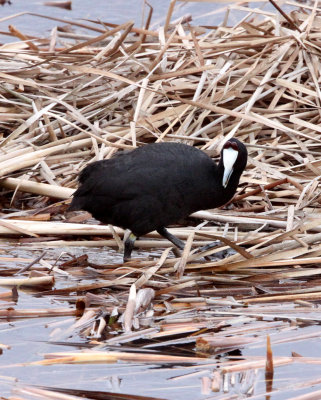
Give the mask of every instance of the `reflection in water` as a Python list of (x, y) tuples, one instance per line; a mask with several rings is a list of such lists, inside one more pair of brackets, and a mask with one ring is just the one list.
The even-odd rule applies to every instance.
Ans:
[[(271, 345), (270, 335), (267, 335), (267, 344), (266, 363), (265, 374), (266, 388), (266, 392), (269, 393), (272, 391), (273, 383), (274, 370), (273, 361), (273, 355)], [(268, 395), (267, 394), (266, 399), (266, 400), (270, 400), (270, 396)]]

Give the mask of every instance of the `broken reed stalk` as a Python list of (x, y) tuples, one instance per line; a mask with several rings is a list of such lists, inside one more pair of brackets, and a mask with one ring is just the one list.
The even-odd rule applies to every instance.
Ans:
[[(115, 346), (141, 338), (146, 350), (195, 345), (203, 356), (225, 354), (218, 367), (215, 358), (210, 360), (220, 375), (209, 381), (213, 389), (218, 390), (228, 382), (225, 374), (243, 372), (246, 381), (248, 371), (266, 367), (266, 359), (247, 356), (228, 358), (225, 352), (254, 344), (264, 350), (268, 333), (276, 344), (320, 338), (320, 330), (302, 331), (297, 327), (321, 323), (320, 309), (314, 306), (320, 298), (319, 266), (321, 262), (320, 161), (321, 153), (319, 101), (321, 97), (319, 85), (321, 68), (320, 31), (321, 12), (316, 4), (284, 2), (295, 9), (286, 14), (272, 1), (277, 10), (272, 12), (231, 4), (220, 26), (190, 26), (181, 20), (175, 27), (171, 25), (175, 1), (171, 1), (165, 26), (161, 31), (134, 27), (130, 21), (120, 25), (102, 21), (77, 22), (48, 18), (86, 30), (86, 34), (57, 32), (47, 39), (29, 37), (12, 26), (9, 35), (23, 39), (0, 46), (2, 58), (0, 123), (3, 136), (0, 145), (0, 168), (3, 214), (0, 225), (1, 241), (10, 237), (23, 245), (56, 246), (117, 246), (112, 236), (124, 234), (121, 229), (96, 225), (85, 216), (72, 223), (72, 217), (65, 213), (66, 222), (58, 222), (77, 186), (77, 175), (88, 163), (110, 157), (135, 147), (158, 141), (177, 141), (196, 146), (216, 158), (226, 139), (236, 136), (248, 146), (249, 162), (240, 182), (239, 193), (226, 209), (200, 211), (192, 215), (195, 223), (169, 230), (189, 243), (181, 259), (172, 258), (168, 242), (160, 240), (155, 232), (136, 243), (143, 248), (166, 247), (158, 259), (132, 261), (126, 264), (112, 264), (107, 257), (95, 264), (85, 256), (52, 263), (67, 280), (66, 284), (41, 292), (43, 296), (66, 296), (67, 300), (85, 303), (91, 316), (106, 317), (104, 333), (114, 332), (105, 342)], [(37, 363), (114, 362), (118, 360), (149, 363), (200, 362), (197, 358), (149, 354), (104, 352), (89, 354), (70, 353), (52, 354), (52, 358)], [(221, 258), (205, 262), (192, 248), (220, 239), (217, 247), (211, 248), (207, 253)], [(273, 357), (273, 368), (298, 362), (319, 364), (320, 360), (292, 357)], [(8, 310), (3, 310), (2, 318), (46, 315), (47, 310)], [(9, 257), (4, 254), (0, 266), (3, 283), (19, 285), (24, 281), (7, 277)], [(234, 26), (229, 26), (227, 16), (236, 10), (245, 17)], [(40, 260), (31, 269), (47, 269), (48, 260)], [(82, 283), (74, 280), (94, 276), (99, 278), (98, 282)], [(141, 289), (153, 291), (145, 296), (146, 303), (140, 303)], [(38, 257), (33, 257), (15, 261), (29, 263)], [(75, 309), (66, 314), (57, 310), (57, 315), (75, 315)], [(124, 316), (123, 325), (118, 321), (118, 311)], [(97, 240), (96, 236), (109, 236), (108, 240)], [(64, 200), (52, 205), (51, 198)], [(6, 302), (14, 301), (5, 293)], [(35, 20), (44, 17), (33, 13)], [(85, 240), (75, 240), (80, 234)], [(45, 220), (35, 221), (37, 215)]]
[(55, 281), (54, 277), (52, 276), (44, 276), (40, 277), (20, 278), (0, 278), (0, 286), (15, 286), (19, 287), (23, 286), (27, 287), (33, 287), (40, 286), (38, 287), (49, 286), (53, 286)]

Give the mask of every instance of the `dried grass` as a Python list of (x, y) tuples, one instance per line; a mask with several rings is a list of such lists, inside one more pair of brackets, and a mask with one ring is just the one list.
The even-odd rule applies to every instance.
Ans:
[[(0, 223), (0, 235), (7, 237), (28, 236), (19, 242), (48, 246), (118, 246), (122, 230), (99, 226), (86, 218), (87, 224), (72, 222), (74, 217), (67, 215), (67, 221), (60, 221), (76, 185), (76, 176), (89, 162), (111, 157), (117, 152), (157, 141), (178, 141), (194, 145), (216, 157), (225, 139), (236, 136), (247, 145), (249, 153), (248, 166), (241, 179), (239, 193), (227, 208), (194, 213), (199, 222), (197, 226), (172, 228), (172, 232), (189, 243), (181, 258), (171, 258), (168, 248), (157, 260), (134, 260), (124, 265), (96, 265), (83, 258), (57, 263), (58, 272), (71, 277), (90, 277), (90, 271), (100, 278), (97, 283), (71, 284), (64, 287), (45, 291), (42, 295), (65, 296), (70, 302), (85, 301), (86, 310), (98, 315), (98, 305), (109, 317), (109, 325), (104, 325), (96, 339), (105, 331), (105, 344), (118, 345), (139, 340), (141, 349), (158, 349), (159, 355), (139, 355), (143, 362), (180, 362), (173, 356), (160, 356), (163, 347), (194, 345), (199, 356), (207, 357), (246, 347), (265, 347), (267, 333), (271, 339), (269, 366), (276, 371), (280, 366), (295, 363), (320, 364), (321, 360), (307, 357), (272, 357), (273, 345), (316, 338), (321, 335), (318, 327), (303, 336), (298, 327), (321, 323), (320, 307), (321, 221), (319, 178), (321, 174), (321, 124), (320, 101), (321, 10), (317, 2), (310, 4), (283, 2), (294, 7), (285, 20), (277, 10), (252, 9), (238, 4), (227, 8), (225, 22), (217, 27), (193, 27), (186, 23), (170, 24), (173, 2), (170, 7), (165, 27), (157, 31), (135, 28), (130, 21), (119, 26), (101, 22), (71, 23), (73, 27), (86, 29), (86, 35), (55, 30), (48, 39), (30, 38), (1, 46), (2, 70), (0, 74), (0, 115), (2, 138), (0, 145), (0, 174), (4, 205), (12, 203), (16, 211), (3, 213)], [(266, 369), (266, 357), (244, 357), (221, 360), (209, 359), (204, 364), (214, 373), (202, 381), (203, 393), (222, 390), (227, 393), (233, 385), (227, 373)], [(95, 352), (54, 354), (40, 364), (72, 362), (115, 362), (120, 359), (137, 360), (137, 353), (116, 353), (105, 351), (95, 360)], [(143, 248), (168, 247), (169, 243), (152, 233), (136, 244)], [(231, 28), (225, 23), (232, 8), (246, 13), (244, 18)], [(243, 378), (244, 393), (251, 394), (258, 376), (250, 374)], [(219, 238), (222, 244), (201, 254), (193, 251), (193, 247), (209, 243)], [(224, 249), (227, 257), (204, 262), (202, 255), (215, 255)], [(50, 270), (50, 264), (43, 259), (29, 269)], [(71, 329), (89, 336), (87, 321)], [(102, 297), (88, 293), (101, 288)], [(96, 235), (111, 236), (108, 240), (97, 240)], [(65, 200), (52, 206), (50, 198)], [(194, 362), (201, 372), (203, 367), (195, 357)], [(111, 327), (120, 333), (116, 336), (110, 333)], [(14, 315), (21, 318), (25, 314), (22, 310)], [(64, 315), (75, 315), (75, 310), (70, 310)], [(192, 359), (182, 351), (182, 359)], [(80, 240), (78, 235), (87, 235), (86, 240)], [(20, 36), (12, 27), (11, 35)], [(21, 270), (11, 268), (12, 275)], [(279, 390), (288, 390), (280, 383)], [(306, 384), (301, 382), (293, 390)], [(65, 337), (60, 331), (59, 340)]]

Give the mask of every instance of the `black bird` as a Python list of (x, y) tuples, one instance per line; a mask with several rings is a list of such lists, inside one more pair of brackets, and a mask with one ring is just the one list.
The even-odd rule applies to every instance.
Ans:
[(184, 249), (184, 242), (168, 232), (166, 226), (172, 224), (198, 210), (214, 208), (224, 205), (232, 198), (236, 191), (240, 177), (247, 164), (247, 150), (243, 143), (233, 137), (224, 144), (218, 166), (212, 159), (199, 149), (188, 145), (172, 142), (148, 144), (129, 152), (125, 152), (110, 159), (97, 161), (90, 164), (80, 173), (79, 178), (80, 185), (74, 194), (69, 210), (84, 210), (90, 212), (96, 220), (126, 229), (131, 229), (131, 233), (125, 242), (124, 261), (129, 260), (136, 238), (154, 230), (167, 239), (180, 249)]

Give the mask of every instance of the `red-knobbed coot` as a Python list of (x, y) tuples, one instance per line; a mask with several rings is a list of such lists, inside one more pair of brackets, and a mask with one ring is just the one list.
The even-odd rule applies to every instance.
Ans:
[(124, 261), (129, 260), (136, 238), (154, 230), (167, 239), (180, 249), (184, 249), (184, 242), (168, 232), (165, 227), (172, 224), (198, 210), (215, 208), (223, 205), (229, 201), (235, 193), (242, 173), (246, 166), (247, 160), (247, 150), (243, 143), (233, 137), (224, 144), (218, 165), (202, 151), (192, 146), (174, 142), (148, 144), (129, 152), (124, 152), (110, 159), (91, 163), (81, 172), (79, 177), (80, 187), (76, 190), (69, 210), (84, 210), (90, 212), (97, 220), (126, 229), (130, 229), (132, 234), (125, 240)]

